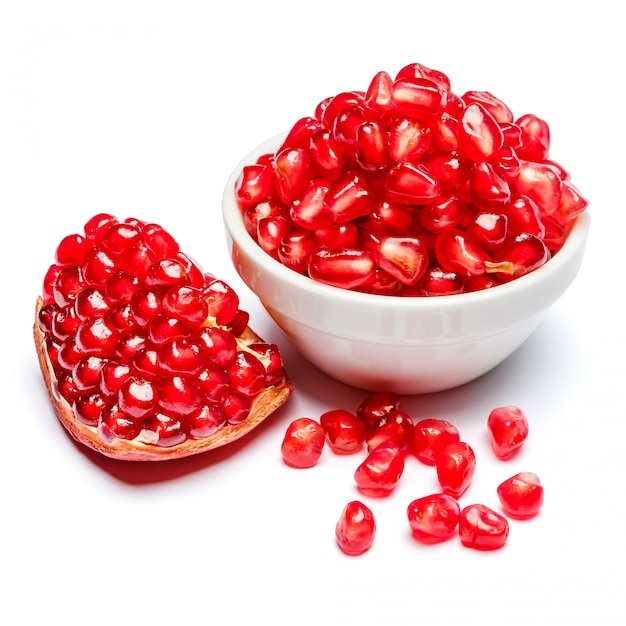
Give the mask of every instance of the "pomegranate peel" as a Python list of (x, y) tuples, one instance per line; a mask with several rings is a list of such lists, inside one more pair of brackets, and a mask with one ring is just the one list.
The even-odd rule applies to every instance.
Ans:
[(55, 262), (45, 274), (42, 294), (36, 301), (33, 335), (41, 372), (57, 418), (76, 441), (110, 458), (135, 461), (154, 461), (186, 457), (226, 445), (248, 434), (284, 403), (293, 391), (277, 345), (265, 343), (248, 325), (248, 315), (239, 308), (239, 298), (227, 284), (202, 271), (198, 265), (180, 252), (174, 239), (160, 227), (133, 219), (120, 222), (115, 217), (103, 214), (93, 217), (85, 226), (85, 234), (66, 237), (57, 248)]

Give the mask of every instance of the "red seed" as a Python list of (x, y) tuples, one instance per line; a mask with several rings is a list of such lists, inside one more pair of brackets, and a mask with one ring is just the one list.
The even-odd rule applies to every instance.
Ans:
[(408, 521), (414, 538), (421, 542), (429, 544), (442, 542), (451, 538), (457, 530), (461, 510), (457, 501), (450, 495), (443, 493), (436, 493), (413, 500), (407, 508)]
[(385, 441), (370, 452), (366, 458), (355, 470), (354, 478), (358, 488), (363, 494), (374, 497), (387, 496), (397, 485), (404, 470), (405, 454), (401, 448), (391, 441)]
[(286, 464), (292, 467), (299, 468), (310, 468), (317, 464), (321, 456), (323, 450), (325, 439), (325, 432), (321, 425), (313, 419), (305, 417), (301, 417), (296, 419), (289, 424), (285, 433), (281, 446), (281, 451), (282, 457)]
[(435, 460), (438, 454), (448, 445), (452, 443), (458, 443), (460, 440), (460, 434), (456, 426), (447, 420), (434, 418), (425, 418), (420, 420), (415, 424), (410, 448), (412, 453), (422, 462), (428, 465), (435, 465)]
[(464, 546), (479, 550), (493, 550), (502, 548), (508, 539), (509, 531), (508, 521), (503, 516), (483, 504), (473, 504), (462, 509), (459, 520), (458, 528), (461, 541)]
[(493, 451), (497, 458), (503, 460), (508, 459), (518, 452), (520, 448), (527, 438), (529, 431), (529, 426), (528, 421), (523, 411), (518, 406), (505, 406), (492, 409), (488, 417), (487, 424), (490, 442)]
[(497, 494), (505, 514), (515, 519), (529, 519), (537, 515), (543, 503), (544, 495), (544, 490), (539, 478), (537, 475), (531, 472), (521, 472), (503, 481), (497, 488)]
[(437, 476), (443, 492), (458, 499), (468, 488), (473, 478), (476, 466), (476, 458), (473, 450), (470, 445), (462, 441), (457, 441), (449, 444), (438, 453), (435, 459), (435, 465)]
[(366, 505), (359, 501), (352, 501), (345, 506), (336, 525), (335, 532), (336, 540), (339, 547), (345, 554), (353, 556), (359, 555), (370, 549), (374, 541), (376, 530), (376, 524), (374, 516), (372, 512)]

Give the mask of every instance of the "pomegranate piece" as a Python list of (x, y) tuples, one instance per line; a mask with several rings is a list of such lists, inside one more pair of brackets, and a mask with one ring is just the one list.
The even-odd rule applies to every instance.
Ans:
[(443, 492), (458, 499), (468, 488), (474, 475), (476, 466), (476, 460), (474, 452), (469, 444), (463, 441), (459, 441), (448, 444), (442, 451), (438, 453), (435, 459), (435, 465), (437, 476)]
[(376, 524), (374, 516), (372, 512), (366, 505), (359, 501), (355, 500), (348, 503), (344, 508), (336, 525), (335, 532), (336, 540), (339, 547), (345, 554), (353, 556), (359, 555), (370, 549), (374, 542), (376, 530)]
[(508, 516), (515, 519), (528, 519), (537, 515), (543, 503), (544, 495), (544, 490), (539, 478), (535, 473), (525, 471), (517, 474), (502, 482), (497, 488), (497, 494), (504, 512)]
[(483, 504), (472, 504), (462, 509), (460, 515), (458, 526), (458, 531), (462, 544), (467, 547), (485, 551), (503, 548), (509, 536), (509, 524), (505, 517)]
[(505, 406), (495, 408), (491, 411), (488, 417), (487, 424), (491, 448), (498, 459), (505, 460), (510, 458), (516, 454), (528, 436), (529, 430), (529, 423), (523, 411), (518, 406)]
[(354, 474), (354, 478), (358, 488), (365, 496), (378, 497), (389, 495), (397, 485), (404, 471), (405, 459), (405, 453), (400, 447), (391, 441), (385, 441), (371, 451), (363, 462), (357, 468)]
[(407, 506), (407, 514), (409, 525), (415, 539), (421, 542), (430, 544), (445, 541), (451, 538), (456, 532), (461, 510), (456, 498), (444, 493), (436, 493), (416, 499)]
[(423, 463), (429, 465), (434, 465), (438, 454), (451, 443), (456, 443), (460, 442), (460, 434), (456, 426), (450, 422), (446, 420), (434, 418), (425, 418), (420, 420), (415, 424), (410, 448), (412, 453)]
[(325, 441), (325, 432), (322, 426), (312, 418), (302, 417), (294, 420), (289, 424), (285, 433), (281, 446), (281, 451), (282, 457), (286, 464), (295, 468), (310, 468), (317, 464), (321, 456)]
[(401, 399), (397, 393), (389, 391), (382, 391), (373, 393), (367, 396), (362, 400), (357, 409), (357, 417), (365, 424), (366, 432), (369, 432), (385, 423), (391, 414), (400, 409)]
[[(248, 314), (239, 309), (239, 298), (227, 284), (204, 271), (181, 251), (173, 237), (159, 225), (135, 219), (121, 221), (109, 214), (98, 214), (86, 223), (83, 233), (64, 237), (57, 248), (54, 265), (45, 273), (42, 296), (37, 299), (33, 332), (41, 372), (58, 418), (75, 440), (105, 455), (122, 460), (163, 460), (187, 456), (222, 446), (245, 435), (286, 401), (292, 390), (277, 349), (256, 349), (266, 344), (247, 326)], [(249, 182), (250, 194), (257, 183)]]
[[(419, 63), (409, 63), (394, 76), (383, 70), (375, 73), (365, 90), (344, 91), (319, 101), (313, 115), (296, 120), (280, 147), (242, 168), (234, 189), (247, 231), (265, 252), (293, 271), (338, 288), (389, 296), (439, 296), (488, 289), (512, 281), (542, 266), (562, 247), (570, 230), (567, 226), (587, 209), (589, 202), (571, 181), (568, 170), (549, 157), (550, 133), (549, 124), (530, 112), (515, 118), (510, 106), (487, 90), (467, 90), (461, 96), (453, 91), (447, 74)], [(59, 250), (60, 258), (82, 258), (81, 273), (65, 273), (59, 264), (50, 267), (45, 283), (46, 292), (53, 292), (58, 281), (69, 299), (95, 276), (113, 272), (108, 252), (133, 243), (135, 223), (126, 226), (95, 256), (80, 239), (68, 239)], [(152, 263), (151, 253), (139, 244), (128, 248), (125, 268), (139, 275)], [(110, 215), (96, 217), (90, 227), (97, 234), (109, 224)]]

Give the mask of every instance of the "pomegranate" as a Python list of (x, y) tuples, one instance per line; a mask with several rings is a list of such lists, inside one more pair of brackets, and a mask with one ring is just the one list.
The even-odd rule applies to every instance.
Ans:
[(334, 287), (390, 296), (439, 296), (486, 289), (514, 280), (544, 265), (563, 245), (572, 222), (588, 207), (588, 201), (572, 183), (567, 169), (549, 158), (551, 144), (549, 124), (530, 112), (516, 117), (508, 105), (488, 91), (470, 90), (457, 95), (445, 73), (411, 62), (393, 77), (383, 70), (376, 73), (365, 90), (341, 92), (318, 103), (313, 114), (297, 120), (276, 152), (261, 155), (257, 161), (243, 167), (235, 185), (235, 194), (249, 233), (262, 249), (292, 270)]
[[(180, 249), (174, 238), (161, 226), (134, 218), (121, 221), (109, 214), (97, 214), (85, 224), (84, 233), (67, 235), (57, 246), (54, 262), (45, 274), (41, 296), (37, 298), (34, 337), (40, 368), (57, 416), (75, 440), (111, 458), (130, 460), (165, 460), (197, 454), (232, 442), (256, 427), (286, 401), (292, 390), (278, 347), (263, 341), (248, 325), (248, 314), (239, 308), (239, 297), (229, 285), (205, 271)], [(265, 188), (259, 172), (258, 189)]]

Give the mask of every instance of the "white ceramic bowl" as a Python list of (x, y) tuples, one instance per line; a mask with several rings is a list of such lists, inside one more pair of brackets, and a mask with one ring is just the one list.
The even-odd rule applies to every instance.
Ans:
[(300, 353), (323, 372), (344, 383), (370, 391), (390, 390), (402, 394), (420, 394), (437, 392), (464, 384), (486, 373), (512, 354), (535, 330), (553, 303), (564, 293), (576, 276), (582, 261), (591, 218), (587, 212), (579, 217), (562, 249), (542, 267), (509, 283), (483, 291), (439, 297), (395, 297), (359, 293), (322, 284), (288, 269), (265, 253), (247, 233), (234, 193), (235, 182), (244, 165), (253, 163), (260, 155), (276, 151), (284, 134), (266, 141), (243, 159), (231, 175), (226, 185), (223, 198), (223, 216), (234, 267), (245, 283), (258, 297), (275, 322)]

